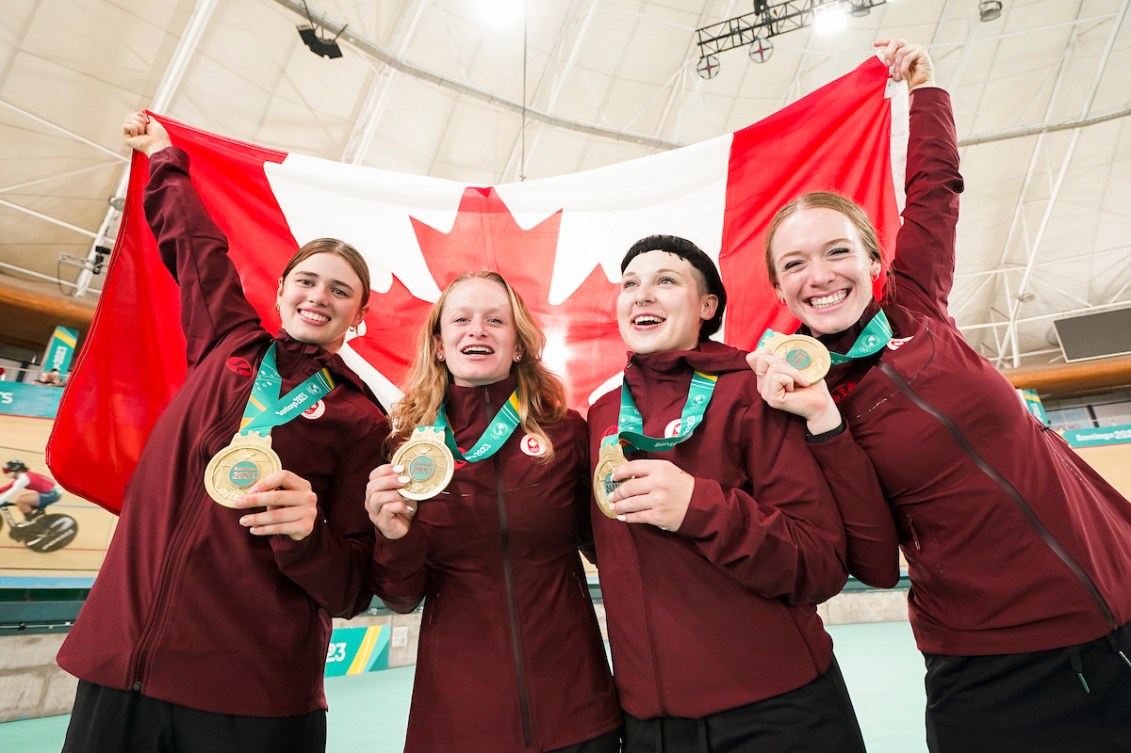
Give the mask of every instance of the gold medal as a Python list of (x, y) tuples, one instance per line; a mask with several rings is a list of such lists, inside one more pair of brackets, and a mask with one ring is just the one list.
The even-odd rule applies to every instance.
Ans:
[(800, 334), (787, 335), (776, 334), (766, 339), (764, 346), (777, 356), (798, 370), (805, 379), (811, 384), (823, 379), (832, 364), (829, 352), (823, 344), (814, 338)]
[(271, 448), (271, 435), (262, 436), (253, 431), (245, 435), (237, 433), (229, 445), (214, 455), (206, 467), (204, 478), (205, 488), (213, 500), (226, 507), (235, 507), (234, 500), (245, 495), (247, 489), (264, 477), (282, 469), (281, 460)]
[(419, 427), (412, 434), (408, 440), (397, 449), (393, 456), (391, 464), (404, 466), (405, 473), (410, 479), (409, 483), (398, 491), (405, 499), (417, 501), (429, 499), (445, 489), (450, 482), (454, 471), (454, 457), (444, 441), (444, 433), (432, 427)]
[(602, 513), (609, 518), (615, 519), (617, 515), (613, 507), (611, 496), (613, 492), (622, 482), (613, 480), (611, 476), (616, 469), (627, 462), (621, 443), (618, 441), (611, 444), (602, 443), (593, 479), (593, 491), (598, 506)]

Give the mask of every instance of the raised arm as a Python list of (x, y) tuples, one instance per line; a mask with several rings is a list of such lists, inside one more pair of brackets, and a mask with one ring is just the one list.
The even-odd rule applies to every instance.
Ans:
[(206, 211), (189, 178), (189, 159), (186, 153), (172, 145), (166, 129), (156, 120), (143, 113), (135, 113), (127, 118), (123, 126), (124, 139), (128, 146), (149, 156), (150, 180), (144, 193), (144, 208), (164, 263), (180, 286), (182, 326), (187, 340), (187, 357), (190, 368), (199, 361), (233, 330), (261, 326), (258, 317), (244, 296), (240, 279), (227, 254), (228, 246), (226, 237)]
[(955, 127), (949, 94), (934, 85), (932, 64), (925, 48), (898, 40), (881, 40), (885, 60), (891, 65), (894, 80), (906, 80), (911, 91), (909, 136), (905, 180), (906, 200), (902, 226), (897, 236), (891, 282), (886, 293), (887, 299), (937, 318), (948, 319), (948, 299), (953, 283), (959, 196), (963, 189)]

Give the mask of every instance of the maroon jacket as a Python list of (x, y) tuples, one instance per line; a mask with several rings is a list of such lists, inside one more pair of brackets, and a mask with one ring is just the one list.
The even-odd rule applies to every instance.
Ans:
[[(846, 581), (844, 529), (829, 487), (805, 441), (803, 421), (765, 406), (741, 351), (712, 341), (694, 350), (631, 356), (624, 378), (643, 417), (645, 434), (664, 437), (667, 424), (680, 417), (694, 369), (720, 375), (709, 408), (690, 438), (668, 452), (634, 452), (631, 457), (667, 459), (696, 478), (691, 503), (679, 531), (666, 532), (649, 525), (628, 524), (605, 518), (594, 505), (592, 516), (617, 687), (623, 709), (637, 718), (668, 716), (698, 718), (797, 689), (827, 670), (833, 648), (813, 605), (837, 593)], [(595, 469), (601, 438), (615, 431), (620, 407), (620, 388), (600, 397), (589, 411), (591, 470)]]
[[(893, 272), (882, 304), (897, 337), (877, 358), (833, 369), (829, 378), (842, 412), (875, 467), (894, 513), (911, 580), (910, 619), (921, 651), (951, 655), (985, 655), (1039, 651), (1092, 640), (1131, 620), (1131, 504), (1071, 451), (1064, 441), (1027, 412), (1009, 382), (986, 360), (968, 346), (946, 310), (953, 279), (956, 223), (962, 182), (949, 96), (943, 89), (927, 88), (913, 92), (907, 167), (907, 202)], [(833, 351), (844, 352), (877, 308), (874, 304), (854, 329), (824, 339)]]
[(325, 412), (314, 419), (303, 416), (272, 430), (273, 447), (285, 468), (310, 481), (322, 512), (310, 536), (298, 542), (284, 536), (254, 537), (237, 520), (247, 512), (219, 506), (204, 492), (203, 475), (209, 459), (232, 440), (251, 391), (254, 371), (272, 340), (243, 296), (239, 278), (226, 254), (226, 239), (207, 214), (189, 181), (187, 154), (172, 147), (152, 156), (144, 205), (165, 262), (180, 283), (183, 327), (188, 341), (188, 379), (156, 423), (126, 491), (122, 514), (98, 578), (57, 658), (62, 668), (88, 681), (211, 712), (258, 716), (296, 715), (326, 708), (321, 682), (333, 615), (350, 616), (365, 608), (371, 598), (366, 581), (375, 533), (362, 504), (369, 471), (381, 462), (386, 429), (383, 414), (342, 359), (317, 346), (298, 343), (282, 332), (275, 340), (284, 394), (324, 365), (340, 378), (340, 386), (323, 399)]
[[(373, 577), (374, 589), (391, 609), (409, 613), (425, 598), (414, 689), (405, 750), (474, 753), (542, 752), (588, 740), (617, 728), (622, 721), (577, 547), (591, 543), (588, 515), (589, 489), (585, 423), (572, 411), (563, 421), (547, 429), (556, 453), (548, 466), (536, 460), (520, 428), (493, 457), (476, 463), (458, 463), (450, 486), (438, 496), (420, 503), (409, 533), (400, 540), (378, 539)], [(466, 450), (476, 442), (515, 386), (510, 378), (487, 387), (449, 387), (447, 411), (459, 447)]]

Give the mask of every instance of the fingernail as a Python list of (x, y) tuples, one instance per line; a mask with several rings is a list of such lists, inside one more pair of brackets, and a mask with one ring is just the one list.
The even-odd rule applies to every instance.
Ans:
[(410, 482), (411, 480), (409, 476), (408, 476), (403, 475), (398, 477), (398, 479), (399, 483), (406, 484)]
[(404, 470), (404, 466), (400, 464), (393, 466), (393, 470), (398, 473), (402, 473)]
[(415, 508), (411, 507), (407, 507), (407, 511), (411, 513), (414, 512), (415, 512)]
[(615, 519), (621, 522), (626, 522), (626, 516), (624, 515), (617, 515)]
[(246, 526), (250, 525), (249, 515), (244, 517), (240, 518), (239, 523), (242, 525)]

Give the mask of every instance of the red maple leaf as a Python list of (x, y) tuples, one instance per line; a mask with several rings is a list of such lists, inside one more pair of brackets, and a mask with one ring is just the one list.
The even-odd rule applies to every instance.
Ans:
[[(557, 252), (561, 210), (527, 231), (520, 228), (496, 191), (491, 188), (466, 188), (452, 230), (445, 233), (413, 218), (413, 225), (429, 271), (441, 291), (459, 274), (487, 269), (500, 272), (519, 293), (548, 337), (544, 361), (565, 381), (570, 406), (585, 413), (590, 393), (623, 367), (625, 352), (615, 321), (616, 284), (610, 283), (598, 266), (593, 269), (579, 287), (558, 306), (549, 303), (550, 284)], [(400, 383), (413, 356), (417, 335), (431, 304), (414, 297), (395, 276), (388, 292), (373, 297), (366, 335), (349, 343), (393, 381)]]

